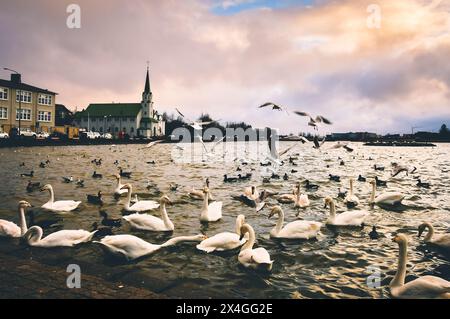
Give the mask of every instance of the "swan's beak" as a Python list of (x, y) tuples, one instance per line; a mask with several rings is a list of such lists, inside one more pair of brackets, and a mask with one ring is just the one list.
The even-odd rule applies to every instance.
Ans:
[(244, 238), (244, 234), (241, 234), (239, 240), (242, 240)]
[(324, 208), (327, 208), (327, 203), (325, 201)]

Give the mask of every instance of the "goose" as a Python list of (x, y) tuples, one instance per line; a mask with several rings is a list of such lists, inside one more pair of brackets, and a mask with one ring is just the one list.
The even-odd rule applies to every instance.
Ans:
[(348, 195), (345, 197), (344, 202), (347, 206), (348, 208), (352, 208), (357, 206), (359, 203), (359, 199), (355, 194), (354, 196), (353, 189), (354, 182), (353, 178), (350, 178), (349, 182), (350, 184), (350, 189)]
[(272, 269), (273, 262), (270, 258), (270, 256), (266, 249), (261, 247), (254, 249), (253, 248), (256, 239), (254, 229), (248, 224), (243, 224), (240, 230), (241, 235), (240, 238), (242, 239), (248, 233), (249, 238), (245, 244), (241, 248), (240, 252), (238, 256), (238, 260), (244, 267), (248, 268), (257, 269), (261, 269), (269, 271)]
[(229, 232), (225, 232), (219, 233), (202, 241), (201, 243), (197, 245), (197, 249), (210, 253), (216, 251), (221, 251), (232, 250), (241, 246), (248, 240), (248, 236), (245, 238), (240, 238), (241, 232), (240, 234), (241, 228), (245, 222), (245, 216), (241, 214), (237, 216), (236, 221), (235, 233)]
[(129, 261), (137, 259), (151, 254), (164, 247), (172, 246), (182, 242), (187, 242), (191, 241), (200, 242), (208, 237), (204, 235), (184, 236), (175, 237), (170, 239), (164, 243), (159, 245), (147, 242), (136, 236), (126, 234), (107, 236), (98, 241), (94, 241), (102, 246), (106, 252)]
[(401, 203), (405, 196), (402, 193), (398, 192), (385, 192), (375, 197), (376, 191), (376, 182), (377, 181), (373, 180), (369, 182), (372, 186), (372, 194), (371, 192), (370, 202), (373, 206), (374, 204), (379, 205), (388, 205), (392, 206), (397, 205)]
[(87, 194), (87, 201), (92, 204), (104, 205), (103, 204), (102, 193), (100, 190), (97, 195), (93, 195)]
[(35, 190), (40, 188), (41, 183), (39, 182), (34, 182), (34, 183), (29, 180), (27, 185), (26, 188), (27, 192), (31, 193), (32, 192)]
[(381, 187), (381, 186), (385, 187), (383, 186), (387, 186), (387, 181), (381, 180), (376, 176), (375, 177), (376, 185)]
[(151, 200), (147, 200), (139, 201), (130, 206), (132, 192), (132, 188), (131, 184), (126, 184), (122, 186), (122, 189), (127, 189), (128, 193), (126, 202), (125, 207), (124, 206), (125, 211), (138, 212), (143, 212), (158, 208), (159, 204), (155, 201)]
[(204, 201), (203, 206), (201, 211), (200, 220), (202, 222), (213, 222), (217, 221), (222, 218), (222, 202), (218, 201), (216, 201), (210, 204), (208, 204), (208, 200), (209, 196), (208, 197), (209, 190), (206, 186), (203, 191), (204, 193), (203, 197)]
[(427, 299), (434, 298), (441, 298), (450, 299), (450, 282), (441, 278), (434, 276), (422, 276), (405, 284), (408, 238), (403, 234), (398, 234), (392, 240), (397, 243), (399, 247), (399, 258), (397, 271), (389, 286), (391, 294), (394, 298), (413, 299), (423, 298)]
[(121, 219), (113, 219), (109, 218), (107, 212), (103, 210), (102, 209), (99, 213), (99, 215), (103, 218), (101, 222), (101, 223), (103, 226), (116, 227), (120, 227), (122, 223)]
[(93, 237), (96, 231), (91, 232), (84, 230), (63, 230), (55, 232), (50, 234), (44, 238), (42, 238), (43, 234), (42, 228), (38, 226), (32, 226), (23, 236), (28, 245), (32, 246), (41, 247), (72, 247), (76, 245), (81, 243), (90, 241)]
[(419, 226), (418, 231), (418, 237), (420, 238), (425, 229), (427, 229), (427, 234), (424, 239), (425, 242), (434, 245), (434, 246), (448, 250), (450, 253), (450, 233), (442, 234), (435, 234), (434, 229), (434, 228), (430, 223), (426, 222), (424, 222)]
[(430, 184), (428, 183), (422, 182), (420, 178), (419, 177), (417, 184), (415, 184), (419, 187), (426, 188), (430, 188)]
[(171, 204), (169, 197), (164, 195), (160, 199), (160, 207), (161, 218), (157, 218), (157, 217), (146, 214), (138, 214), (138, 213), (122, 217), (130, 224), (132, 229), (144, 230), (151, 231), (174, 231), (174, 225), (168, 216), (166, 209), (166, 204)]
[(18, 207), (19, 217), (19, 226), (12, 222), (6, 220), (0, 219), (0, 237), (10, 237), (17, 238), (23, 236), (27, 230), (27, 226), (26, 222), (25, 213), (25, 209), (32, 206), (26, 201), (21, 200), (23, 201), (19, 201)]
[(276, 206), (272, 208), (272, 209), (268, 217), (270, 219), (273, 215), (278, 215), (278, 220), (276, 225), (270, 232), (270, 237), (275, 238), (298, 239), (315, 239), (323, 223), (312, 221), (299, 220), (286, 224), (283, 228), (284, 218), (284, 212), (280, 206)]
[(128, 189), (123, 189), (121, 188), (125, 185), (121, 183), (121, 177), (119, 174), (115, 174), (114, 176), (116, 179), (117, 183), (116, 187), (114, 191), (114, 195), (115, 197), (119, 197), (123, 195), (128, 193)]
[(50, 184), (46, 184), (41, 188), (41, 192), (42, 191), (48, 190), (50, 194), (50, 198), (48, 202), (41, 206), (42, 208), (55, 212), (69, 212), (75, 210), (81, 203), (81, 201), (67, 200), (54, 201), (54, 192), (52, 187)]
[(92, 177), (93, 178), (102, 178), (102, 174), (100, 174), (95, 171), (94, 170)]
[(369, 212), (361, 210), (347, 211), (336, 215), (336, 210), (334, 200), (330, 197), (325, 197), (325, 209), (329, 204), (330, 208), (330, 216), (326, 223), (329, 225), (340, 226), (362, 226), (365, 219), (369, 216)]

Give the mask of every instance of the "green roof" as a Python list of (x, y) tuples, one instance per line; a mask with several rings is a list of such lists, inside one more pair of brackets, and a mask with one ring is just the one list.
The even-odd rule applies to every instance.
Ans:
[(143, 123), (150, 122), (157, 123), (159, 122), (155, 119), (153, 118), (142, 118), (141, 121)]
[(88, 117), (102, 117), (106, 116), (119, 117), (136, 117), (141, 109), (141, 103), (106, 103), (104, 104), (91, 104), (84, 110), (75, 114), (76, 119), (77, 118), (90, 116)]

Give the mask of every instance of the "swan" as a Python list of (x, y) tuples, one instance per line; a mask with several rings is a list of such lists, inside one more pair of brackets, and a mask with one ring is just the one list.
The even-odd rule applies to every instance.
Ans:
[(139, 212), (143, 212), (158, 208), (159, 204), (155, 201), (151, 200), (147, 200), (139, 201), (130, 206), (131, 199), (132, 193), (132, 188), (131, 184), (126, 184), (122, 186), (122, 189), (127, 189), (128, 193), (126, 202), (125, 207), (124, 207), (126, 211)]
[(298, 190), (294, 191), (295, 196), (294, 200), (296, 209), (297, 208), (305, 208), (309, 206), (310, 205), (310, 201), (307, 194), (301, 194), (301, 185), (299, 182), (297, 185), (297, 189)]
[(25, 240), (30, 246), (43, 247), (71, 247), (81, 243), (90, 241), (93, 237), (96, 231), (90, 232), (83, 230), (63, 230), (55, 232), (50, 234), (46, 237), (42, 239), (43, 231), (41, 227), (37, 226), (32, 226), (24, 235)]
[[(197, 200), (203, 200), (203, 189), (198, 190), (193, 187), (192, 186), (192, 190), (188, 192), (188, 196), (192, 199)], [(209, 178), (206, 178), (205, 183), (206, 186), (209, 190), (210, 185), (209, 180)], [(209, 194), (208, 192), (209, 200), (214, 200), (212, 195), (210, 191)]]
[(210, 204), (208, 204), (209, 192), (209, 190), (206, 186), (203, 191), (204, 193), (203, 197), (204, 201), (202, 211), (201, 209), (200, 221), (203, 222), (213, 222), (217, 221), (222, 218), (222, 202), (218, 201), (216, 201)]
[(25, 209), (32, 206), (26, 201), (21, 200), (23, 201), (19, 201), (18, 209), (19, 215), (19, 226), (12, 222), (6, 220), (0, 219), (0, 237), (10, 237), (17, 238), (22, 236), (26, 233), (27, 229), (25, 214)]
[(330, 216), (326, 223), (330, 225), (341, 226), (362, 226), (365, 219), (369, 216), (369, 212), (362, 210), (347, 211), (336, 215), (336, 210), (334, 200), (330, 197), (325, 197), (325, 209), (329, 204), (330, 208)]
[(350, 185), (350, 189), (348, 195), (345, 197), (344, 202), (347, 206), (347, 207), (351, 208), (356, 207), (359, 203), (359, 198), (355, 195), (354, 195), (353, 191), (354, 179), (352, 178), (351, 177), (349, 181)]
[(312, 221), (299, 220), (286, 224), (283, 228), (284, 218), (284, 212), (280, 206), (274, 206), (269, 214), (269, 218), (275, 215), (278, 215), (278, 220), (276, 225), (270, 232), (270, 236), (274, 238), (302, 239), (309, 239), (316, 238), (319, 231), (323, 223)]
[(425, 222), (420, 225), (418, 229), (419, 233), (418, 232), (418, 237), (420, 237), (425, 229), (429, 230), (428, 231), (426, 236), (424, 239), (425, 242), (447, 250), (450, 251), (450, 233), (442, 234), (435, 234), (434, 232), (434, 228), (430, 223), (426, 222)]
[(186, 236), (175, 237), (160, 245), (149, 243), (136, 236), (125, 234), (120, 235), (114, 235), (105, 237), (99, 241), (93, 242), (95, 243), (101, 244), (105, 251), (115, 256), (124, 258), (127, 260), (133, 260), (153, 253), (161, 248), (175, 245), (181, 242), (192, 241), (201, 241), (207, 238), (205, 235)]
[(238, 260), (245, 268), (261, 269), (269, 271), (272, 269), (273, 260), (270, 259), (270, 256), (266, 249), (261, 247), (259, 248), (253, 249), (255, 242), (255, 233), (252, 227), (248, 224), (244, 224), (240, 230), (241, 236), (239, 237), (243, 238), (245, 234), (249, 233), (249, 238), (247, 242), (242, 246), (240, 252), (238, 256)]
[(241, 214), (236, 217), (236, 224), (235, 233), (229, 232), (223, 232), (215, 235), (204, 240), (199, 244), (195, 247), (200, 250), (210, 253), (214, 251), (220, 251), (231, 250), (241, 246), (248, 240), (248, 236), (245, 238), (240, 238), (241, 232), (240, 234), (241, 228), (245, 222), (245, 216)]
[(390, 289), (391, 295), (395, 298), (415, 299), (422, 298), (441, 298), (450, 299), (450, 282), (435, 276), (422, 276), (405, 284), (407, 256), (407, 250), (408, 238), (403, 234), (399, 234), (393, 238), (393, 241), (398, 243), (399, 247), (399, 255), (398, 266), (396, 274), (392, 281), (390, 283)]
[(137, 213), (122, 217), (127, 221), (128, 221), (133, 229), (153, 231), (174, 231), (174, 225), (168, 216), (166, 209), (166, 204), (172, 204), (168, 196), (162, 196), (160, 199), (160, 207), (161, 218), (146, 214), (141, 214)]
[(41, 206), (42, 208), (55, 212), (69, 212), (75, 210), (81, 203), (81, 201), (67, 200), (54, 201), (54, 192), (52, 187), (49, 183), (41, 188), (41, 192), (42, 191), (48, 190), (50, 194), (50, 198), (48, 202)]
[(114, 177), (116, 178), (117, 182), (117, 183), (116, 187), (114, 191), (114, 195), (115, 197), (119, 197), (127, 193), (128, 193), (128, 189), (123, 189), (121, 188), (125, 185), (121, 183), (121, 176), (119, 174), (115, 174)]
[(402, 193), (398, 192), (385, 192), (375, 197), (376, 191), (376, 182), (377, 181), (373, 180), (369, 182), (372, 186), (372, 191), (370, 199), (370, 202), (373, 206), (373, 204), (380, 205), (390, 205), (392, 206), (397, 205), (401, 203), (405, 196)]

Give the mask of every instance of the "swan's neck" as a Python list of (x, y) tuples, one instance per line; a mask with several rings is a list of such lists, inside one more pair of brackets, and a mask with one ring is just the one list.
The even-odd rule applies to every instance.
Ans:
[(173, 227), (173, 224), (169, 218), (167, 212), (166, 208), (166, 204), (163, 200), (160, 205), (160, 209), (161, 217), (164, 222), (165, 226), (171, 228), (169, 227)]
[(374, 203), (375, 199), (376, 189), (376, 185), (374, 182), (372, 185), (372, 190), (370, 200), (371, 203)]
[(33, 226), (35, 227), (31, 227), (24, 235), (24, 236), (26, 239), (28, 244), (31, 245), (36, 244), (41, 241), (41, 239), (43, 235), (43, 230), (39, 227)]
[(120, 176), (118, 179), (117, 177), (117, 187), (120, 191), (120, 189), (122, 185)]
[(20, 207), (19, 210), (20, 225), (21, 231), (21, 236), (23, 236), (27, 231), (27, 225), (25, 216), (25, 212), (23, 207)]
[(350, 186), (349, 195), (350, 197), (353, 196), (353, 180), (350, 180)]
[(205, 194), (204, 195), (203, 208), (202, 212), (202, 216), (206, 216), (208, 213), (208, 201), (209, 193)]
[(241, 232), (240, 231), (242, 224), (241, 220), (238, 217), (236, 220), (235, 229), (236, 233), (240, 236)]
[(193, 241), (198, 241), (198, 237), (196, 236), (178, 236), (180, 237), (175, 237), (170, 239), (161, 245), (161, 247), (166, 247), (175, 245), (182, 242)]
[(126, 202), (126, 206), (124, 206), (128, 209), (130, 207), (132, 194), (132, 190), (131, 186), (128, 190), (127, 198)]
[(52, 203), (50, 204), (54, 203), (54, 192), (52, 188), (50, 188), (49, 191), (50, 195), (50, 199), (49, 199), (48, 203)]
[(406, 269), (407, 249), (407, 243), (403, 242), (399, 244), (399, 256), (397, 272), (393, 280), (391, 281), (390, 286), (392, 287), (396, 287), (403, 286), (405, 281)]
[(423, 239), (428, 242), (429, 241), (431, 241), (433, 236), (434, 236), (434, 228), (431, 224), (427, 223), (426, 222), (426, 227), (428, 231), (426, 237)]
[(280, 232), (283, 226), (284, 220), (284, 214), (281, 210), (278, 214), (278, 218), (275, 228), (274, 226), (274, 231), (277, 235)]
[(251, 229), (248, 229), (249, 234), (249, 238), (247, 242), (242, 246), (241, 251), (245, 250), (246, 249), (252, 249), (254, 244), (255, 244), (255, 234), (254, 230), (250, 228)]
[(333, 220), (335, 219), (336, 213), (336, 209), (334, 201), (333, 200), (330, 204), (330, 219)]

